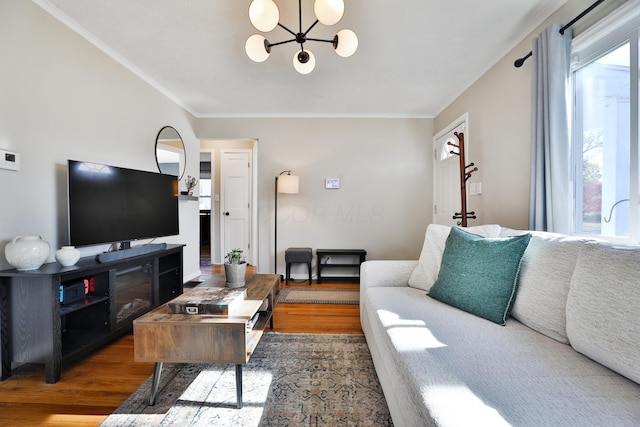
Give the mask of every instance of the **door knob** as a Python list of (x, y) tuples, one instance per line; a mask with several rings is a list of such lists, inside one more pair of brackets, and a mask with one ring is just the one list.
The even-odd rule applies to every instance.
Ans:
[(225, 216), (229, 216), (231, 214), (229, 212), (225, 212), (224, 214)]

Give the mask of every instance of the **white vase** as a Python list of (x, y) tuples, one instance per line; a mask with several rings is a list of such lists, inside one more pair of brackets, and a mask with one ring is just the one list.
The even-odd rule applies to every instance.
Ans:
[(49, 255), (50, 245), (39, 236), (17, 236), (14, 240), (5, 246), (5, 256), (9, 264), (21, 271), (32, 270), (38, 269), (45, 261)]
[(76, 264), (80, 257), (80, 251), (73, 246), (63, 246), (59, 249), (54, 254), (56, 261), (65, 267), (72, 266)]

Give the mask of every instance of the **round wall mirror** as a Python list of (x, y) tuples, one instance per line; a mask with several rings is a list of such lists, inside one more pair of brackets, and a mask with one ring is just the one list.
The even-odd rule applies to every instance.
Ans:
[(159, 132), (156, 139), (156, 159), (160, 173), (177, 176), (179, 181), (185, 172), (186, 160), (184, 143), (179, 134), (172, 126), (164, 126)]

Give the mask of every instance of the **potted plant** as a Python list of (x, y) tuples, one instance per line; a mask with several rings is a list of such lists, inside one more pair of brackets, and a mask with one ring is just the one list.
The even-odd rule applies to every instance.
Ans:
[(225, 284), (227, 287), (234, 288), (245, 286), (246, 268), (246, 263), (243, 250), (238, 248), (239, 249), (234, 249), (225, 256), (225, 274), (226, 280)]
[(188, 175), (187, 176), (185, 180), (186, 192), (184, 192), (188, 195), (192, 195), (193, 191), (196, 186), (198, 182), (198, 181), (195, 177)]

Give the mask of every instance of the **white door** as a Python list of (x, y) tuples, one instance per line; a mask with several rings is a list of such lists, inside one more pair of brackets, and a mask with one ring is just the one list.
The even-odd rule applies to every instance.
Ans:
[(450, 142), (458, 145), (458, 140), (453, 132), (461, 132), (465, 134), (465, 150), (468, 155), (467, 118), (466, 114), (450, 125), (434, 137), (434, 208), (433, 223), (452, 226), (456, 225), (459, 220), (453, 219), (454, 214), (461, 211), (461, 203), (460, 180), (459, 156), (451, 153), (459, 151), (446, 143)]
[(252, 157), (252, 150), (222, 150), (221, 155), (220, 207), (221, 211), (221, 255), (223, 263), (225, 255), (233, 249), (239, 248), (243, 250), (248, 263), (253, 264), (250, 248), (251, 234), (250, 220), (251, 205), (250, 207), (251, 195)]

